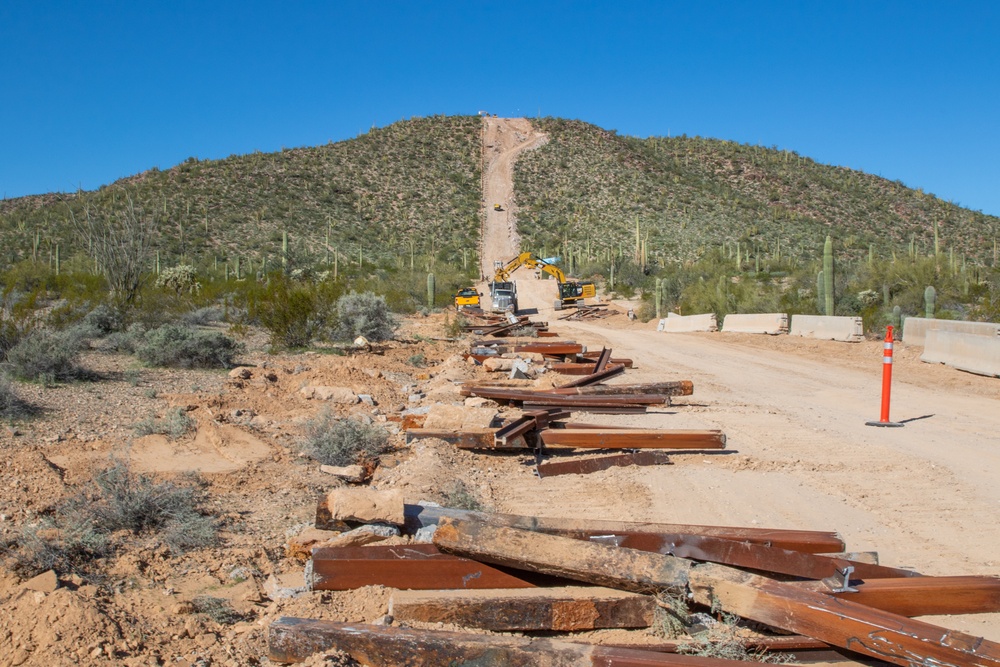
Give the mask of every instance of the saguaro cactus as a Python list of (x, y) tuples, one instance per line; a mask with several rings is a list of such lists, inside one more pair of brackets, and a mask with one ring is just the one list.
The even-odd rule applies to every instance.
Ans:
[(936, 291), (933, 286), (927, 286), (924, 293), (925, 309), (925, 318), (933, 318), (935, 311)]
[(899, 305), (893, 307), (891, 318), (891, 322), (893, 326), (895, 333), (899, 331), (901, 324), (901, 309)]
[(817, 312), (823, 312), (825, 303), (824, 292), (824, 273), (822, 270), (817, 273), (816, 286), (816, 302)]
[(433, 309), (434, 305), (435, 295), (435, 277), (433, 273), (428, 273), (427, 278), (427, 298), (428, 308)]
[(833, 317), (835, 308), (834, 289), (834, 268), (833, 247), (832, 238), (828, 235), (825, 242), (824, 249), (823, 269), (824, 279), (824, 292), (825, 314)]
[(655, 282), (655, 291), (654, 295), (655, 309), (655, 315), (657, 319), (661, 318), (662, 296), (662, 281), (658, 277)]

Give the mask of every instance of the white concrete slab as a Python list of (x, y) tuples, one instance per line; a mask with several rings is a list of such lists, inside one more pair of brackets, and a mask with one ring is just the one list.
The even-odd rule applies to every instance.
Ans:
[(961, 370), (987, 376), (1000, 377), (1000, 337), (936, 330), (931, 330), (926, 333), (924, 348), (921, 360), (930, 363), (942, 363)]
[(863, 323), (861, 317), (838, 316), (800, 315), (796, 314), (791, 317), (790, 335), (814, 338), (824, 340), (831, 340), (847, 342), (858, 342), (864, 339)]
[(928, 332), (933, 330), (976, 335), (991, 336), (995, 337), (1000, 335), (1000, 324), (989, 322), (974, 322), (928, 318), (906, 317), (903, 324), (903, 342), (909, 345), (925, 345), (924, 341)]
[(718, 331), (717, 317), (714, 313), (703, 314), (684, 316), (673, 314), (659, 322), (658, 331), (671, 332), (711, 332)]
[(766, 314), (730, 314), (725, 317), (723, 323), (723, 332), (753, 333), (774, 335), (787, 333), (789, 329), (789, 319), (787, 314), (781, 313), (770, 313)]

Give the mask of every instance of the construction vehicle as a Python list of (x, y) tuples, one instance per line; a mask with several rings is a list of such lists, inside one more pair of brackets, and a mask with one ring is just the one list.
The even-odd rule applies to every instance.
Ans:
[(528, 267), (551, 275), (558, 281), (558, 293), (559, 297), (554, 303), (555, 310), (561, 310), (564, 306), (582, 305), (586, 298), (594, 298), (596, 294), (596, 287), (594, 283), (589, 281), (573, 281), (568, 279), (565, 274), (555, 263), (559, 258), (538, 259), (529, 252), (523, 252), (505, 264), (501, 262), (496, 262), (495, 269), (494, 283), (511, 283), (511, 274), (523, 265)]
[(499, 212), (504, 210), (502, 207), (502, 205), (498, 203), (494, 204), (494, 210)]
[(477, 309), (481, 307), (481, 294), (475, 287), (467, 287), (460, 290), (454, 297), (454, 304), (457, 310), (470, 309)]
[(493, 312), (503, 313), (504, 312), (516, 313), (518, 308), (516, 283), (512, 281), (493, 281), (489, 283), (491, 302), (490, 310)]

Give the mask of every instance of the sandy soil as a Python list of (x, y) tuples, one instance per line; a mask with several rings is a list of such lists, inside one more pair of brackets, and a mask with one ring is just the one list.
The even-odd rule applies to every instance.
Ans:
[[(547, 135), (536, 131), (528, 120), (523, 118), (501, 118), (483, 117), (484, 150), (483, 185), (483, 202), (486, 210), (480, 247), (481, 273), (484, 280), (490, 278), (494, 272), (494, 261), (506, 262), (520, 253), (520, 238), (517, 233), (516, 222), (517, 207), (513, 189), (513, 165), (520, 153), (543, 145), (548, 139)], [(502, 207), (501, 212), (494, 209), (496, 203)]]

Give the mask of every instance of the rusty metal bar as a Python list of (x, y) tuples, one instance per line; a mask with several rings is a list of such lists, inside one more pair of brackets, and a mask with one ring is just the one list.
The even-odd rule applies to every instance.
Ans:
[(554, 343), (527, 343), (515, 345), (512, 351), (516, 353), (521, 352), (531, 352), (540, 353), (544, 355), (572, 355), (577, 354), (583, 350), (583, 346), (575, 343)]
[(612, 351), (610, 348), (603, 348), (596, 362), (592, 373), (595, 374), (601, 372), (607, 365), (611, 357)]
[(685, 559), (519, 529), (496, 526), (474, 520), (442, 518), (434, 534), (433, 543), (441, 550), (487, 563), (624, 590), (639, 592), (665, 590), (685, 594), (692, 562)]
[(406, 431), (406, 443), (410, 443), (418, 439), (437, 438), (461, 448), (474, 449), (490, 449), (494, 447), (494, 441), (495, 429), (469, 429), (458, 431), (435, 429), (414, 428)]
[[(922, 577), (918, 572), (814, 554), (810, 554), (770, 546), (706, 536), (688, 535), (677, 535), (672, 538), (672, 543), (660, 552), (681, 557), (751, 569), (759, 571), (818, 580), (830, 577), (838, 577), (843, 580), (848, 567), (852, 568), (849, 579)], [(626, 539), (620, 546), (630, 546)]]
[(561, 386), (561, 388), (570, 388), (596, 384), (603, 382), (608, 379), (624, 373), (626, 367), (622, 364), (608, 365), (602, 370), (580, 378)]
[(942, 577), (897, 578), (888, 579), (866, 578), (862, 581), (851, 581), (851, 586), (856, 592), (834, 592), (823, 582), (804, 582), (795, 584), (809, 590), (836, 596), (852, 602), (910, 617), (915, 616), (990, 613), (1000, 612), (1000, 578), (993, 576), (946, 576)]
[(550, 406), (563, 406), (567, 407), (580, 406), (649, 405), (663, 405), (669, 402), (670, 397), (662, 394), (653, 394), (599, 395), (595, 396), (571, 394), (558, 394), (514, 388), (475, 385), (471, 386), (465, 385), (460, 390), (463, 395), (481, 397), (511, 402), (521, 402), (544, 403)]
[(719, 430), (683, 430), (587, 429), (576, 430), (568, 429), (546, 429), (539, 433), (540, 440), (546, 447), (553, 446), (606, 449), (636, 449), (643, 448), (666, 449), (725, 449), (726, 435)]
[(592, 519), (541, 517), (479, 512), (450, 508), (404, 504), (405, 529), (412, 534), (421, 528), (436, 525), (443, 517), (473, 519), (494, 525), (531, 530), (586, 540), (599, 536), (610, 536), (623, 539), (629, 548), (657, 552), (669, 547), (677, 534), (710, 536), (811, 553), (843, 551), (844, 543), (836, 532), (750, 527), (739, 527), (616, 521)]
[(925, 667), (1000, 667), (1000, 644), (978, 637), (940, 627), (822, 593), (815, 592), (722, 565), (704, 564), (692, 569), (689, 578), (690, 588), (696, 603), (715, 606), (748, 619), (815, 638), (833, 645), (907, 667), (918, 665)]
[(655, 394), (671, 396), (685, 396), (693, 394), (693, 382), (686, 381), (677, 381), (654, 383), (613, 385), (600, 384), (589, 386), (580, 386), (572, 387), (568, 385), (545, 390), (546, 393), (565, 395), (611, 395), (634, 394)]
[(409, 545), (330, 548), (315, 548), (312, 555), (313, 571), (312, 590), (351, 590), (370, 585), (381, 585), (394, 588), (426, 590), (439, 589), (452, 589), (529, 588), (535, 585), (519, 574), (506, 572), (472, 560), (442, 553), (430, 543)]
[(663, 465), (671, 464), (666, 453), (657, 451), (640, 451), (627, 453), (567, 460), (540, 462), (536, 467), (536, 472), (540, 478), (569, 474), (588, 474), (615, 467)]
[(348, 623), (287, 617), (282, 617), (270, 624), (268, 631), (268, 658), (275, 662), (303, 662), (316, 653), (336, 650), (347, 654), (356, 662), (372, 667), (439, 667), (443, 665), (490, 667), (586, 667), (740, 667), (760, 664), (566, 642), (553, 639), (489, 635)]
[[(551, 362), (546, 365), (552, 371), (564, 375), (578, 376), (585, 375), (591, 375), (593, 370), (593, 362)], [(632, 364), (631, 360), (625, 359), (617, 359), (613, 358), (609, 361), (609, 365), (622, 365), (627, 368), (631, 368)]]
[(565, 632), (606, 628), (646, 628), (652, 624), (657, 606), (653, 597), (604, 588), (574, 586), (564, 587), (521, 589), (410, 591), (393, 593), (389, 606), (389, 615), (401, 622), (443, 623), (459, 627), (482, 629), (498, 632), (523, 631), (548, 631)]
[(568, 407), (574, 411), (579, 412), (587, 412), (597, 414), (643, 414), (647, 412), (647, 405), (630, 405), (626, 404), (618, 405), (578, 405), (566, 406), (561, 404), (554, 405), (540, 398), (538, 401), (524, 401), (521, 406), (526, 409), (552, 409)]

